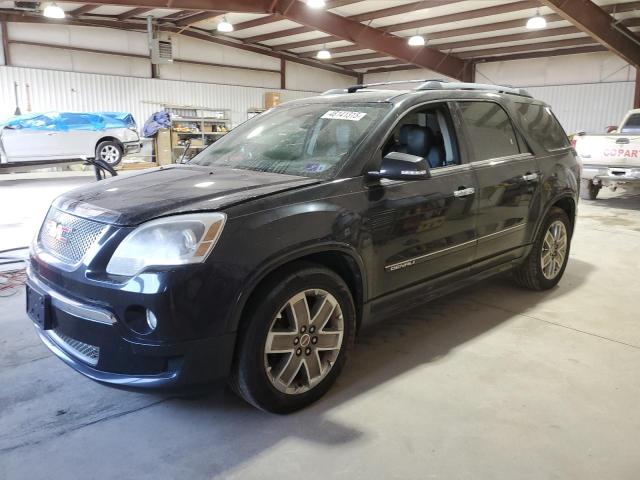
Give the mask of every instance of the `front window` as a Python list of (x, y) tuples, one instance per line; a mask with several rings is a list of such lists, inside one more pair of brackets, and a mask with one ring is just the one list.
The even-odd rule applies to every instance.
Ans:
[(353, 150), (390, 109), (390, 104), (372, 104), (340, 103), (334, 104), (311, 104), (280, 107), (253, 118), (229, 133), (191, 160), (191, 164), (206, 166), (216, 166), (318, 178), (331, 178)]
[(640, 133), (640, 114), (631, 114), (627, 119), (620, 131), (620, 133), (629, 133), (636, 134)]

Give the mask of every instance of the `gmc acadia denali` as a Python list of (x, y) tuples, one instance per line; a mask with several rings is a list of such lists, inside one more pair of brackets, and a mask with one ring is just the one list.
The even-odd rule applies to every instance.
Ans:
[(226, 379), (237, 393), (257, 407), (272, 412), (290, 412), (310, 404), (324, 394), (339, 376), (360, 325), (509, 269), (519, 285), (538, 291), (556, 286), (566, 267), (574, 225), (581, 171), (574, 151), (549, 107), (518, 88), (430, 80), (411, 90), (375, 90), (365, 84), (281, 105), (244, 123), (186, 164), (155, 169), (82, 187), (60, 196), (53, 203), (32, 246), (28, 271), (27, 310), (42, 341), (62, 360), (85, 376), (110, 385), (147, 388), (182, 387)]

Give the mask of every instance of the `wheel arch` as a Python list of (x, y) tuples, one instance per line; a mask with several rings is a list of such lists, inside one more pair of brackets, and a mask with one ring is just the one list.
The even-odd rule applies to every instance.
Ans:
[(96, 141), (94, 148), (94, 153), (96, 152), (98, 147), (102, 142), (107, 141), (113, 141), (117, 143), (124, 155), (124, 146), (121, 140), (116, 137), (112, 136), (105, 136), (100, 138)]
[(575, 229), (575, 220), (577, 212), (577, 203), (575, 198), (570, 194), (562, 194), (552, 199), (548, 204), (540, 218), (536, 227), (534, 239), (537, 237), (545, 219), (553, 207), (561, 208), (567, 215), (571, 223), (571, 234), (572, 236)]
[(292, 264), (303, 261), (310, 262), (329, 269), (340, 276), (348, 286), (352, 294), (356, 311), (357, 328), (361, 324), (364, 306), (367, 298), (367, 286), (365, 269), (361, 258), (353, 248), (347, 245), (335, 244), (326, 245), (310, 247), (281, 255), (266, 264), (247, 280), (246, 286), (238, 297), (226, 326), (226, 330), (230, 332), (237, 331), (241, 324), (244, 311), (260, 285)]

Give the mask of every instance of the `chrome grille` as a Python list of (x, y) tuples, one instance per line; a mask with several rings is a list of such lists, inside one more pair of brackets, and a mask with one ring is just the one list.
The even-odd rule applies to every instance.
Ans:
[(45, 250), (66, 263), (75, 264), (80, 262), (88, 250), (102, 234), (106, 230), (107, 226), (101, 223), (81, 218), (51, 207), (39, 232), (39, 242)]
[(57, 330), (53, 330), (52, 336), (59, 346), (89, 364), (95, 366), (98, 362), (99, 358), (100, 348), (80, 341), (72, 338), (64, 334)]

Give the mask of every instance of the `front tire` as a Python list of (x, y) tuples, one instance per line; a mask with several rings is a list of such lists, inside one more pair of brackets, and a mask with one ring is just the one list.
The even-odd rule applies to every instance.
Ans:
[(121, 161), (123, 156), (123, 151), (121, 146), (118, 142), (111, 140), (108, 140), (101, 142), (97, 145), (95, 154), (95, 158), (104, 162), (110, 166), (113, 167), (117, 166)]
[(588, 200), (595, 200), (601, 188), (601, 186), (594, 184), (592, 180), (586, 179), (582, 179), (581, 181), (580, 194), (580, 198)]
[(546, 290), (556, 286), (562, 277), (567, 264), (570, 250), (570, 243), (572, 231), (569, 218), (565, 211), (553, 206), (537, 235), (529, 254), (523, 263), (514, 270), (515, 281), (521, 286), (533, 290)]
[(355, 309), (350, 290), (342, 278), (332, 271), (314, 264), (301, 262), (293, 265), (268, 279), (254, 294), (244, 317), (235, 360), (229, 382), (232, 389), (249, 403), (265, 411), (276, 413), (289, 413), (308, 406), (326, 393), (336, 380), (345, 364), (348, 352), (353, 344), (355, 332)]

